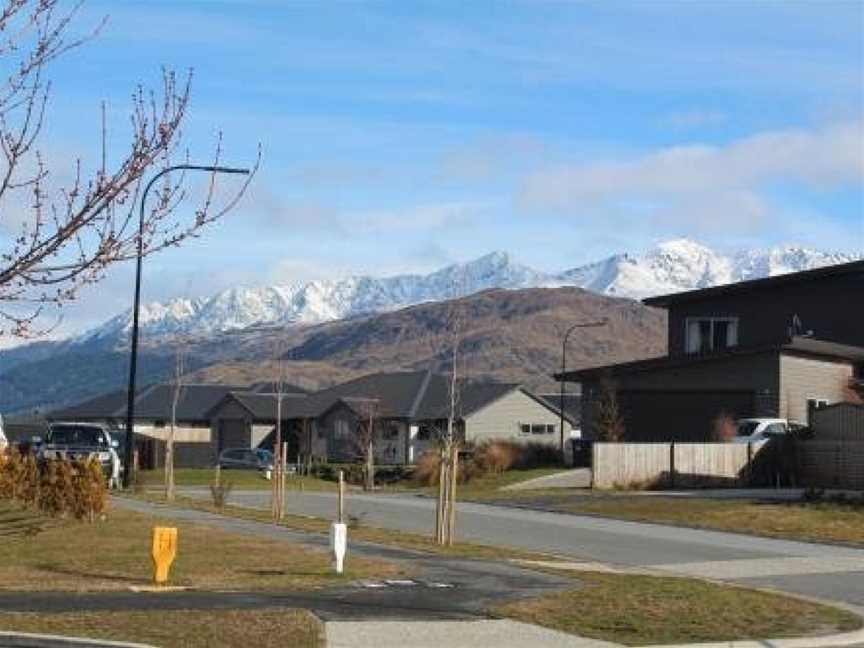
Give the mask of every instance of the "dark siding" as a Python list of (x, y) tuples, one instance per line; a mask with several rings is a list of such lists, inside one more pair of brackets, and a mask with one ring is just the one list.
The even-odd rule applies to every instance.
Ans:
[(626, 441), (710, 441), (714, 417), (726, 413), (734, 418), (757, 416), (776, 416), (776, 411), (771, 411), (770, 405), (771, 399), (765, 399), (751, 391), (689, 391), (685, 392), (620, 392), (619, 397), (626, 430)]
[(668, 338), (670, 356), (685, 353), (685, 325), (687, 317), (702, 316), (727, 316), (739, 318), (738, 343), (742, 346), (755, 346), (777, 343), (784, 340), (794, 315), (798, 315), (806, 332), (811, 329), (817, 339), (864, 347), (864, 327), (860, 326), (864, 318), (864, 273), (828, 276), (736, 294), (719, 295), (701, 300), (691, 300), (670, 306), (668, 322)]
[(228, 448), (251, 448), (251, 427), (247, 420), (241, 419), (222, 419), (219, 421), (217, 443), (219, 452)]
[[(778, 352), (735, 356), (692, 364), (616, 375), (614, 379), (627, 432), (626, 440), (705, 440), (710, 436), (712, 420), (722, 411), (736, 417), (765, 416), (776, 417), (779, 411), (780, 361)], [(587, 438), (593, 438), (597, 435), (594, 423), (596, 402), (600, 395), (599, 382), (587, 381), (582, 384), (583, 405), (582, 409), (583, 435)]]

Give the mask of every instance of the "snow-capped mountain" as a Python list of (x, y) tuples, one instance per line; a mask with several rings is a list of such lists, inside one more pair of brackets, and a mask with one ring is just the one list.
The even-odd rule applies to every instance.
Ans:
[[(640, 298), (774, 275), (851, 261), (861, 256), (819, 251), (796, 246), (722, 254), (693, 241), (680, 239), (661, 243), (640, 255), (623, 254), (558, 273), (544, 273), (517, 263), (506, 253), (494, 252), (468, 263), (452, 265), (427, 275), (408, 274), (383, 278), (353, 276), (338, 280), (320, 280), (255, 288), (231, 288), (209, 298), (172, 300), (166, 303), (152, 303), (141, 306), (141, 329), (151, 336), (182, 334), (204, 335), (257, 325), (312, 324), (394, 309), (423, 302), (443, 300), (492, 288), (519, 288), (572, 285), (612, 296)], [(109, 338), (126, 331), (132, 319), (127, 311), (79, 337), (80, 341)]]

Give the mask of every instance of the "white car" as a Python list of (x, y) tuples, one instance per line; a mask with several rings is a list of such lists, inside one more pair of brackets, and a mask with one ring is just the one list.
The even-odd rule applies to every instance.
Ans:
[(748, 418), (744, 419), (740, 419), (736, 422), (737, 428), (736, 443), (748, 443), (762, 441), (788, 434), (790, 430), (790, 425), (788, 419), (772, 418)]

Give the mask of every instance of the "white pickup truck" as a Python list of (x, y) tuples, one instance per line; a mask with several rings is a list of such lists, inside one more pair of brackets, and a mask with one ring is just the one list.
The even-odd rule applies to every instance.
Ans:
[(113, 488), (118, 485), (121, 468), (120, 460), (116, 450), (119, 446), (118, 442), (112, 438), (108, 428), (99, 424), (68, 422), (57, 422), (49, 424), (44, 440), (38, 440), (38, 458), (43, 459), (62, 459), (73, 460), (95, 456), (101, 464), (109, 486)]

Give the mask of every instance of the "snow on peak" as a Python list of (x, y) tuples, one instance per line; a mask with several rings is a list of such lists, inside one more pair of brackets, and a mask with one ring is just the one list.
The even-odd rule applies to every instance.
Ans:
[[(540, 272), (514, 261), (507, 252), (496, 251), (464, 264), (454, 264), (427, 275), (407, 274), (382, 278), (351, 276), (337, 280), (321, 280), (252, 288), (230, 288), (205, 299), (174, 299), (165, 303), (150, 303), (142, 306), (140, 320), (143, 331), (150, 335), (204, 335), (257, 325), (307, 324), (325, 322), (363, 314), (386, 311), (424, 302), (448, 299), (492, 288), (517, 288), (570, 285), (613, 296), (641, 298), (803, 270), (855, 260), (858, 256), (820, 251), (791, 245), (764, 250), (749, 250), (726, 255), (690, 239), (676, 239), (659, 243), (641, 255), (621, 254), (556, 274)], [(129, 311), (78, 338), (110, 337), (127, 331), (132, 323)]]

